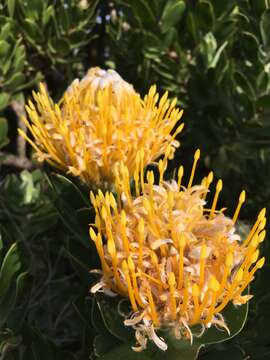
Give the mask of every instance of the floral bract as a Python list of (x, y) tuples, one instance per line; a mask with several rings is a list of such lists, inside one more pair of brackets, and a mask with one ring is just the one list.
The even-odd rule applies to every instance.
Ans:
[(171, 157), (179, 143), (175, 138), (183, 128), (183, 124), (178, 124), (182, 112), (176, 106), (176, 99), (169, 101), (167, 92), (160, 99), (155, 86), (151, 87), (143, 100), (138, 93), (113, 70), (106, 71), (99, 68), (92, 68), (81, 81), (75, 80), (70, 86), (59, 103), (55, 104), (49, 96), (44, 86), (40, 84), (40, 92), (33, 94), (34, 104), (31, 100), (26, 108), (30, 120), (23, 119), (35, 141), (34, 143), (25, 133), (20, 130), (20, 134), (25, 137), (35, 150), (39, 161), (46, 161), (61, 170), (79, 177), (84, 183), (97, 187), (109, 187), (114, 181), (113, 170), (117, 163), (123, 162), (131, 174), (134, 172), (134, 165), (137, 152), (144, 150), (144, 165), (148, 164), (163, 154), (170, 145)]
[(200, 154), (198, 150), (194, 157), (194, 162), (189, 181), (186, 187), (182, 185), (183, 167), (179, 167), (178, 180), (164, 181), (163, 176), (166, 165), (166, 160), (159, 162), (159, 181), (154, 180), (154, 171), (148, 171), (144, 180), (141, 164), (142, 157), (139, 153), (136, 158), (136, 166), (134, 178), (136, 196), (132, 196), (132, 190), (129, 183), (128, 169), (122, 164), (116, 170), (116, 187), (118, 194), (117, 200), (109, 191), (104, 194), (100, 191), (97, 196), (91, 195), (91, 199), (96, 212), (95, 230), (90, 227), (90, 235), (96, 246), (101, 262), (103, 273), (101, 281), (92, 288), (92, 292), (101, 291), (110, 294), (114, 292), (129, 298), (133, 312), (131, 317), (125, 320), (125, 325), (135, 328), (137, 344), (133, 349), (139, 351), (146, 348), (147, 340), (151, 339), (163, 350), (167, 349), (167, 343), (155, 333), (159, 328), (171, 328), (176, 338), (193, 340), (193, 325), (200, 324), (203, 332), (212, 325), (229, 330), (222, 315), (223, 310), (231, 301), (235, 305), (245, 304), (252, 296), (242, 294), (254, 277), (255, 272), (264, 265), (264, 258), (259, 258), (258, 246), (265, 238), (265, 208), (260, 212), (254, 225), (245, 239), (236, 232), (235, 224), (241, 207), (245, 200), (245, 191), (242, 192), (232, 218), (227, 217), (223, 210), (217, 210), (217, 204), (223, 181), (218, 180), (211, 204), (207, 206), (208, 189), (213, 179), (212, 172), (198, 185), (192, 185), (196, 166)]

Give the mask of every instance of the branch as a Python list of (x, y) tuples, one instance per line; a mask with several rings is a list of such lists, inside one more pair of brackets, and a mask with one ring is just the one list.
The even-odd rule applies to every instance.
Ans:
[[(21, 119), (26, 116), (25, 110), (24, 108), (24, 104), (18, 101), (13, 100), (10, 104), (11, 107), (15, 113), (17, 117), (18, 121), (18, 127), (26, 133), (27, 131), (27, 129), (24, 123)], [(20, 136), (18, 136), (17, 141), (17, 149), (19, 157), (20, 158), (21, 157), (22, 159), (25, 158), (26, 154), (26, 142), (24, 138)]]
[(0, 165), (3, 165), (15, 167), (17, 168), (30, 170), (34, 167), (33, 164), (27, 157), (23, 156), (18, 156), (11, 154), (5, 153), (0, 151)]

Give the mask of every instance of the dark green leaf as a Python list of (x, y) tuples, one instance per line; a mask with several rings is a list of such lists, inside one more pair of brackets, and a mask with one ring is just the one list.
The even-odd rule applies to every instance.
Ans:
[(111, 298), (105, 295), (96, 294), (96, 300), (103, 320), (105, 325), (110, 333), (121, 341), (128, 342), (136, 339), (134, 337), (134, 332), (128, 327), (124, 326), (124, 318), (119, 312), (119, 302), (124, 300), (118, 297), (114, 298)]
[(211, 344), (224, 341), (232, 338), (238, 334), (243, 328), (247, 319), (248, 309), (248, 304), (242, 305), (237, 307), (230, 303), (226, 307), (222, 313), (224, 317), (226, 324), (230, 331), (230, 335), (225, 331), (216, 329), (215, 327), (212, 327), (206, 331), (202, 337), (198, 339), (200, 343), (205, 344)]
[(156, 20), (154, 14), (148, 1), (146, 0), (137, 0), (136, 2), (132, 2), (131, 5), (133, 9), (133, 10), (137, 16), (140, 23), (145, 25), (148, 26), (155, 26), (156, 22)]
[(2, 56), (6, 56), (8, 51), (9, 51), (10, 47), (9, 43), (8, 42), (4, 40), (0, 40), (0, 57)]
[(266, 9), (262, 15), (260, 23), (260, 27), (262, 39), (265, 46), (270, 46), (270, 10), (268, 9), (267, 11)]
[(47, 7), (45, 11), (43, 11), (42, 22), (45, 27), (53, 17), (54, 15), (54, 9), (53, 5), (51, 5)]
[(269, 112), (270, 110), (270, 95), (265, 95), (261, 97), (260, 97), (257, 102), (258, 107)]
[(11, 78), (6, 81), (5, 84), (6, 88), (10, 90), (15, 92), (17, 87), (21, 85), (25, 80), (25, 75), (21, 73), (14, 73)]
[(94, 345), (93, 343), (94, 351), (96, 356), (100, 357), (104, 355), (109, 352), (112, 348), (114, 348), (117, 343), (118, 343), (117, 339), (109, 334), (105, 335), (97, 335), (94, 339)]
[(7, 22), (1, 29), (1, 33), (0, 34), (1, 40), (6, 40), (10, 35), (12, 26), (11, 23)]
[(34, 20), (27, 18), (24, 22), (24, 30), (27, 36), (34, 42), (38, 44), (39, 43), (43, 41), (43, 34), (41, 31), (41, 30), (37, 24)]
[(8, 142), (7, 136), (8, 132), (8, 127), (7, 120), (4, 118), (0, 118), (0, 148), (5, 146)]
[(99, 359), (104, 360), (115, 360), (113, 359), (122, 360), (148, 360), (152, 358), (150, 357), (143, 352), (137, 353), (132, 350), (130, 345), (123, 345), (116, 347), (111, 351), (107, 353)]
[(211, 31), (214, 25), (215, 20), (215, 16), (213, 7), (210, 1), (202, 0), (201, 0), (197, 2), (196, 7), (196, 17), (198, 24), (201, 30), (207, 31)]
[(0, 274), (0, 296), (1, 300), (5, 295), (6, 297), (6, 292), (10, 289), (12, 285), (12, 281), (14, 281), (14, 276), (17, 274), (21, 267), (21, 263), (20, 258), (18, 252), (16, 243), (14, 243), (9, 249), (5, 256), (1, 267)]
[(15, 0), (7, 0), (7, 1), (8, 10), (10, 17), (13, 17), (15, 8)]
[(185, 10), (185, 3), (184, 1), (176, 0), (171, 0), (167, 2), (162, 14), (161, 23), (162, 21), (161, 27), (163, 32), (166, 32), (179, 23), (182, 17)]

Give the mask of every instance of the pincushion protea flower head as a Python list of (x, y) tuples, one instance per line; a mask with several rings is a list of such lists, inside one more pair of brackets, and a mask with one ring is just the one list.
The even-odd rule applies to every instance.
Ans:
[(33, 137), (34, 142), (23, 132), (19, 130), (21, 135), (26, 138), (36, 151), (37, 158), (41, 161), (45, 160), (52, 165), (75, 176), (79, 176), (83, 182), (99, 187), (106, 187), (114, 182), (113, 169), (119, 161), (123, 162), (131, 174), (134, 170), (134, 161), (138, 151), (144, 150), (144, 165), (148, 164), (164, 153), (169, 145), (172, 152), (179, 146), (179, 142), (175, 139), (183, 128), (183, 124), (179, 125), (178, 122), (183, 112), (176, 107), (176, 99), (170, 102), (166, 92), (160, 99), (155, 86), (151, 87), (147, 95), (142, 99), (138, 93), (113, 70), (106, 71), (99, 68), (92, 68), (81, 81), (75, 79), (58, 104), (54, 104), (43, 84), (40, 85), (40, 92), (33, 94), (35, 104), (31, 100), (26, 108), (30, 120), (24, 119), (26, 125)]
[(139, 351), (145, 348), (149, 337), (163, 350), (167, 349), (167, 343), (155, 333), (157, 329), (170, 328), (177, 339), (189, 339), (192, 343), (194, 325), (201, 325), (202, 332), (213, 325), (224, 328), (229, 332), (226, 322), (221, 313), (230, 301), (235, 305), (245, 304), (252, 296), (243, 293), (253, 279), (256, 271), (264, 265), (264, 258), (259, 258), (258, 246), (265, 238), (265, 208), (260, 212), (256, 221), (247, 237), (243, 238), (237, 233), (235, 225), (241, 207), (245, 199), (245, 191), (242, 192), (232, 218), (226, 216), (223, 209), (217, 210), (217, 204), (223, 181), (218, 180), (211, 205), (207, 207), (206, 200), (208, 189), (213, 179), (212, 171), (199, 185), (193, 186), (193, 179), (196, 166), (200, 153), (196, 151), (190, 178), (187, 186), (182, 186), (183, 166), (178, 169), (178, 180), (163, 181), (163, 173), (166, 165), (162, 159), (159, 164), (159, 182), (155, 186), (154, 172), (148, 171), (145, 183), (139, 165), (135, 179), (136, 197), (132, 197), (129, 182), (128, 170), (124, 165), (120, 166), (116, 177), (119, 196), (117, 201), (109, 191), (104, 194), (100, 191), (97, 196), (91, 195), (91, 199), (96, 211), (95, 230), (90, 227), (90, 235), (96, 246), (101, 262), (103, 273), (101, 281), (92, 288), (92, 292), (103, 291), (108, 294), (112, 292), (120, 294), (129, 298), (134, 314), (125, 320), (125, 325), (134, 327), (138, 346), (133, 349)]

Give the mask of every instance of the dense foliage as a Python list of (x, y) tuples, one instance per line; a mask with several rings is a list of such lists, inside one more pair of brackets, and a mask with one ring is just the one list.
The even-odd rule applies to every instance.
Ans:
[[(192, 163), (194, 150), (199, 147), (203, 157), (198, 174), (201, 178), (213, 169), (217, 177), (223, 177), (225, 185), (222, 199), (231, 209), (242, 188), (246, 188), (248, 201), (242, 214), (242, 220), (248, 223), (253, 221), (259, 209), (268, 204), (270, 193), (268, 182), (270, 171), (270, 6), (269, 0), (197, 0), (191, 1), (169, 0), (120, 0), (108, 1), (80, 0), (0, 0), (0, 9), (0, 359), (7, 359), (108, 359), (119, 358), (138, 359), (121, 342), (129, 339), (121, 327), (117, 313), (100, 298), (95, 303), (88, 290), (96, 278), (88, 270), (98, 267), (98, 261), (88, 235), (88, 225), (91, 221), (89, 190), (75, 181), (56, 174), (46, 167), (41, 168), (32, 158), (30, 150), (22, 139), (17, 136), (17, 127), (25, 128), (19, 119), (24, 113), (24, 103), (41, 79), (45, 82), (53, 98), (57, 100), (73, 79), (82, 76), (90, 66), (113, 67), (142, 94), (155, 82), (161, 92), (168, 90), (171, 96), (178, 96), (179, 105), (184, 109), (185, 132), (180, 136), (181, 146), (170, 166), (171, 174), (182, 162), (189, 168)], [(270, 320), (269, 291), (269, 266), (267, 260), (265, 267), (257, 277), (252, 290), (255, 296), (250, 305), (248, 320), (242, 332), (228, 342), (207, 346), (200, 354), (200, 359), (268, 359), (270, 355), (268, 324)], [(263, 251), (268, 261), (270, 247), (267, 241)], [(170, 359), (178, 358), (176, 354), (170, 353)], [(111, 355), (103, 355), (113, 347)], [(140, 359), (148, 359), (147, 355), (140, 355)]]

